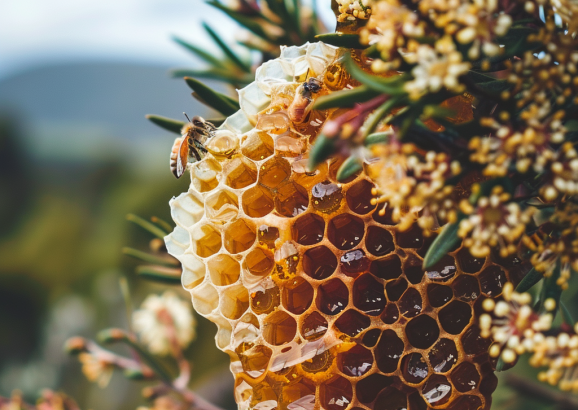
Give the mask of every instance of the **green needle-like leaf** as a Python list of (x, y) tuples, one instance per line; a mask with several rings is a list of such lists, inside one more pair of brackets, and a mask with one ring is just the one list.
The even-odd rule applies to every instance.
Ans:
[(143, 380), (147, 380), (147, 378), (141, 370), (129, 368), (130, 369), (124, 369), (123, 374), (127, 379), (131, 380), (135, 380), (139, 381)]
[(163, 240), (167, 233), (157, 226), (150, 222), (136, 215), (132, 214), (127, 214), (126, 219), (138, 225), (152, 234)]
[(429, 269), (436, 265), (439, 261), (458, 245), (461, 239), (458, 235), (459, 224), (459, 220), (454, 223), (447, 224), (442, 230), (440, 234), (436, 237), (429, 249), (424, 259), (423, 265), (423, 269)]
[(239, 103), (233, 99), (219, 92), (215, 91), (203, 83), (191, 77), (184, 77), (187, 84), (202, 100), (205, 104), (218, 111), (225, 116), (230, 116), (240, 109)]
[(140, 266), (135, 269), (137, 273), (140, 277), (156, 282), (163, 283), (173, 285), (181, 285), (181, 279), (180, 270), (177, 270), (169, 268), (165, 268), (158, 266)]
[(315, 35), (316, 39), (325, 43), (338, 47), (357, 49), (364, 49), (368, 46), (360, 43), (359, 39), (359, 35), (355, 34), (329, 33), (325, 34)]
[(173, 36), (172, 39), (177, 43), (211, 65), (217, 67), (225, 68), (223, 62), (212, 54), (194, 45), (189, 43), (182, 39), (176, 36)]
[(353, 175), (361, 171), (363, 167), (360, 159), (354, 156), (349, 156), (343, 163), (340, 167), (336, 175), (338, 181), (342, 182), (346, 180)]
[(167, 232), (171, 232), (174, 228), (175, 227), (164, 220), (155, 216), (152, 216), (151, 219), (152, 222), (158, 225)]
[(222, 11), (238, 23), (246, 28), (258, 36), (268, 41), (272, 40), (271, 36), (266, 32), (262, 24), (259, 24), (257, 19), (246, 16), (240, 13), (230, 9), (226, 6), (222, 4), (215, 0), (210, 0), (206, 3)]
[(161, 257), (145, 252), (135, 249), (128, 247), (126, 247), (121, 250), (126, 255), (133, 257), (149, 263), (164, 265), (169, 266), (178, 266), (179, 264), (175, 259), (167, 257)]
[(344, 65), (351, 76), (368, 87), (380, 93), (391, 95), (406, 95), (404, 88), (404, 84), (412, 75), (406, 74), (385, 78), (370, 74), (362, 70), (353, 60), (350, 56), (345, 58)]
[(254, 74), (245, 74), (229, 70), (213, 68), (206, 70), (182, 69), (175, 69), (170, 72), (173, 77), (190, 77), (212, 79), (225, 82), (234, 85), (245, 85), (251, 83), (254, 79)]
[(326, 159), (335, 152), (336, 148), (336, 142), (334, 138), (327, 138), (324, 134), (320, 134), (315, 141), (314, 145), (311, 149), (309, 157), (309, 168), (313, 170), (319, 164)]
[(385, 131), (387, 132), (381, 132), (373, 133), (369, 135), (365, 138), (364, 143), (365, 146), (369, 146), (374, 144), (385, 143), (389, 142), (390, 138), (392, 134), (393, 133)]
[(221, 49), (230, 61), (243, 71), (247, 72), (251, 72), (251, 67), (249, 63), (243, 61), (220, 37), (212, 28), (205, 23), (202, 25), (210, 36)]
[(571, 314), (565, 305), (561, 300), (559, 303), (560, 312), (565, 323), (570, 326), (574, 328), (575, 322)]
[(527, 291), (544, 278), (543, 273), (538, 271), (533, 267), (524, 277), (521, 281), (517, 286), (516, 289), (517, 292), (522, 293)]
[(152, 114), (149, 114), (144, 117), (146, 118), (156, 125), (164, 129), (177, 134), (181, 135), (181, 129), (185, 124), (184, 122)]
[(353, 107), (355, 104), (367, 101), (376, 96), (380, 93), (363, 85), (355, 88), (337, 91), (328, 95), (320, 97), (314, 102), (313, 109), (321, 110), (330, 108), (341, 107), (343, 108), (348, 107)]

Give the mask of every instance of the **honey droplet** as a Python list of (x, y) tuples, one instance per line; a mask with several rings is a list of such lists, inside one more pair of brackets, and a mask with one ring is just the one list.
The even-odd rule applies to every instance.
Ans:
[(279, 305), (280, 301), (280, 294), (279, 290), (277, 286), (270, 288), (263, 291), (261, 290), (254, 292), (250, 295), (251, 297), (251, 307), (253, 311), (257, 314), (267, 314), (271, 312)]
[(341, 256), (340, 261), (340, 267), (341, 271), (348, 276), (354, 277), (358, 274), (367, 270), (369, 266), (369, 260), (363, 251), (359, 249), (346, 252)]
[(342, 198), (343, 197), (341, 187), (336, 184), (334, 184), (327, 181), (325, 182), (314, 185), (311, 192), (312, 196), (312, 202), (313, 208), (320, 212), (329, 214), (337, 210), (341, 206)]

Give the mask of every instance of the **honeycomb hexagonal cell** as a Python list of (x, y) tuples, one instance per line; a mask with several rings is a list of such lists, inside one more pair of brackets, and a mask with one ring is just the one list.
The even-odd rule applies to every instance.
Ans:
[(466, 327), (469, 324), (472, 317), (472, 309), (467, 303), (455, 300), (440, 310), (439, 315), (439, 320), (442, 327), (448, 333), (456, 335), (461, 333)]
[(377, 366), (382, 373), (394, 373), (398, 368), (399, 361), (404, 350), (404, 343), (394, 331), (389, 329), (383, 332), (378, 343), (375, 348), (374, 352)]
[(359, 218), (350, 214), (341, 214), (331, 219), (328, 225), (328, 229), (327, 234), (328, 238), (335, 247), (342, 250), (346, 250), (351, 249), (360, 243), (364, 235), (364, 222)]
[(340, 353), (337, 358), (338, 368), (344, 375), (356, 377), (361, 376), (371, 370), (374, 363), (374, 360), (372, 352), (360, 345), (357, 345), (346, 352)]
[(243, 193), (242, 199), (243, 209), (246, 215), (253, 218), (258, 218), (268, 215), (274, 208), (274, 201), (273, 194), (263, 186), (257, 185), (250, 188)]
[(410, 353), (402, 358), (401, 366), (402, 374), (403, 378), (409, 383), (414, 384), (418, 384), (425, 380), (429, 374), (429, 370), (428, 365), (426, 361), (420, 353)]
[(328, 315), (336, 315), (346, 308), (348, 304), (349, 292), (348, 288), (345, 285), (340, 279), (335, 278), (328, 280), (318, 287), (317, 291), (316, 304), (320, 311)]
[(277, 194), (275, 200), (275, 208), (278, 214), (285, 217), (296, 217), (308, 209), (309, 200), (307, 191), (304, 187), (294, 182), (290, 181), (282, 184), (277, 188)]
[(222, 244), (222, 240), (220, 232), (212, 226), (207, 224), (207, 225), (198, 226), (193, 230), (192, 237), (192, 242), (195, 253), (201, 257), (209, 257), (220, 251)]
[[(298, 83), (313, 75), (322, 83), (322, 95), (354, 83), (342, 68), (337, 49), (316, 42), (306, 46), (283, 48), (281, 59), (270, 62), (257, 73), (257, 83), (239, 91), (242, 110), (229, 119), (206, 145), (211, 149), (201, 160), (189, 165), (192, 180), (189, 190), (171, 201), (171, 214), (178, 227), (166, 239), (167, 249), (183, 264), (182, 285), (191, 293), (194, 308), (217, 325), (216, 345), (231, 356), (238, 409), (409, 410), (488, 410), (497, 381), (488, 352), (490, 341), (481, 337), (478, 324), (481, 296), (498, 298), (506, 281), (521, 279), (523, 262), (515, 258), (474, 258), (465, 247), (455, 246), (432, 268), (423, 270), (423, 260), (437, 233), (425, 237), (417, 224), (401, 230), (389, 204), (372, 205), (372, 182), (369, 166), (339, 183), (335, 176), (344, 159), (341, 155), (321, 163), (315, 170), (308, 169), (310, 150), (325, 121), (341, 112), (312, 110), (304, 123), (292, 122), (286, 110), (294, 99)], [(267, 77), (284, 73), (282, 78)]]
[(283, 297), (282, 295), (283, 306), (290, 312), (297, 315), (305, 312), (312, 303), (314, 295), (314, 288), (306, 280), (301, 277), (295, 277), (283, 286)]
[(280, 292), (278, 286), (274, 286), (270, 288), (263, 290), (258, 290), (250, 294), (250, 305), (253, 312), (259, 315), (271, 313), (280, 303)]
[(439, 373), (444, 373), (451, 369), (458, 359), (458, 352), (455, 343), (450, 339), (442, 338), (432, 347), (428, 354), (429, 360), (434, 372)]
[(240, 189), (252, 184), (257, 181), (257, 168), (253, 162), (245, 158), (237, 157), (232, 160), (227, 166), (226, 172), (227, 174), (225, 183), (230, 187), (234, 189)]
[(376, 280), (371, 274), (364, 274), (356, 279), (353, 287), (352, 300), (355, 307), (369, 315), (374, 316), (380, 315), (384, 309), (387, 302), (384, 292), (383, 285)]
[(240, 276), (240, 266), (237, 261), (227, 254), (218, 254), (207, 260), (207, 267), (209, 271), (211, 280), (212, 283), (217, 286), (226, 286), (237, 282)]
[(340, 266), (341, 272), (347, 275), (352, 277), (356, 277), (360, 273), (368, 270), (370, 264), (370, 260), (366, 256), (364, 251), (360, 249), (353, 250), (343, 253), (340, 259)]
[(255, 241), (256, 237), (255, 229), (252, 225), (252, 223), (242, 219), (238, 219), (229, 225), (224, 232), (224, 242), (226, 250), (232, 254), (235, 254), (249, 250)]
[(328, 328), (328, 323), (326, 319), (321, 315), (318, 312), (314, 311), (306, 317), (303, 321), (301, 329), (301, 333), (304, 338), (309, 341), (314, 341), (322, 337), (327, 332)]
[(377, 256), (383, 256), (388, 254), (392, 252), (395, 248), (393, 237), (390, 232), (383, 228), (375, 226), (370, 226), (367, 231), (367, 235), (365, 240), (365, 244), (366, 248), (372, 255)]
[(371, 203), (373, 197), (372, 192), (374, 185), (370, 182), (364, 179), (363, 179), (350, 186), (346, 193), (346, 199), (349, 209), (355, 213), (363, 215), (372, 211), (375, 207), (375, 205)]
[(274, 142), (272, 137), (268, 133), (260, 131), (249, 133), (243, 144), (241, 150), (244, 155), (254, 161), (261, 161), (271, 156), (274, 152)]
[(331, 379), (321, 386), (320, 393), (320, 401), (324, 408), (328, 410), (342, 410), (353, 400), (353, 389), (350, 381), (341, 376), (336, 376)]
[(341, 207), (343, 195), (341, 186), (327, 181), (315, 184), (311, 190), (312, 201), (312, 205), (314, 209), (320, 212), (329, 214), (335, 211)]
[(360, 333), (367, 328), (368, 328), (371, 322), (370, 318), (355, 310), (351, 309), (342, 313), (336, 321), (335, 320), (334, 326), (341, 332), (346, 334), (351, 337), (357, 336)]
[(302, 267), (305, 274), (314, 279), (321, 280), (325, 279), (332, 275), (338, 265), (336, 257), (332, 251), (324, 245), (321, 245), (307, 250), (303, 255)]
[(263, 329), (263, 337), (267, 343), (277, 346), (288, 343), (294, 339), (297, 329), (297, 324), (294, 318), (282, 311), (276, 311), (268, 316), (264, 322)]
[(291, 167), (288, 161), (281, 157), (275, 157), (270, 159), (260, 166), (260, 175), (259, 180), (261, 184), (269, 188), (274, 189), (278, 187), (282, 183), (288, 179), (291, 174)]
[(312, 245), (321, 241), (324, 236), (325, 226), (325, 222), (323, 218), (315, 214), (307, 213), (296, 220), (292, 227), (293, 235), (292, 235), (296, 242), (302, 245)]
[(439, 332), (439, 328), (437, 322), (431, 317), (425, 314), (422, 314), (410, 320), (406, 325), (405, 332), (409, 342), (413, 346), (420, 349), (426, 349), (433, 345), (434, 342), (438, 340)]
[(255, 248), (248, 253), (245, 258), (243, 262), (243, 267), (245, 271), (255, 276), (262, 277), (269, 274), (274, 267), (274, 258), (273, 254), (269, 251), (265, 249), (259, 248)]

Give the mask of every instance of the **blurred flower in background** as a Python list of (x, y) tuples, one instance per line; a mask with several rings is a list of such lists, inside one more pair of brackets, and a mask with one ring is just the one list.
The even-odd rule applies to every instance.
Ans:
[(133, 317), (133, 328), (139, 335), (142, 341), (148, 348), (151, 353), (158, 355), (169, 355), (173, 347), (172, 343), (174, 339), (181, 348), (186, 348), (195, 337), (195, 321), (191, 311), (193, 305), (188, 301), (184, 301), (179, 298), (171, 291), (166, 291), (161, 296), (153, 294), (149, 295), (142, 304), (141, 309), (134, 312)]

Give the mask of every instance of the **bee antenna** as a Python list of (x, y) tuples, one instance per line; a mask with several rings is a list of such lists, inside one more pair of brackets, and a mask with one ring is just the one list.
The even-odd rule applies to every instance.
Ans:
[(189, 122), (191, 122), (190, 118), (188, 116), (184, 111), (183, 113)]

